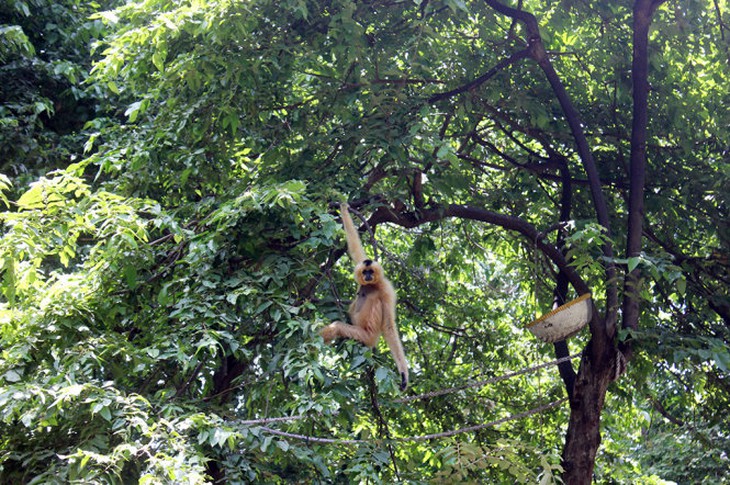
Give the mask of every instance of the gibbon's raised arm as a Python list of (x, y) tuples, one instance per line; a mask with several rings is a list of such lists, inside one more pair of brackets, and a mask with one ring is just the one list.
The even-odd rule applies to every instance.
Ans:
[(346, 234), (348, 252), (355, 265), (361, 263), (367, 259), (361, 243), (359, 235), (349, 214), (349, 208), (348, 203), (344, 202), (340, 204), (341, 217)]

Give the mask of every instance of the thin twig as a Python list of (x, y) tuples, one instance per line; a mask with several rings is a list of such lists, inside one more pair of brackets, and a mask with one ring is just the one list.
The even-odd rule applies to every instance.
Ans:
[(373, 412), (378, 422), (379, 435), (384, 436), (389, 440), (387, 445), (394, 471), (395, 476), (399, 482), (400, 480), (399, 473), (393, 445), (391, 441), (391, 437), (387, 422), (381, 412), (377, 397), (377, 386), (374, 377), (374, 368), (372, 365), (368, 367), (367, 376)]
[(200, 361), (183, 385), (177, 389), (175, 393), (174, 398), (176, 398), (183, 394), (189, 387), (194, 379), (196, 378), (204, 364), (204, 361)]

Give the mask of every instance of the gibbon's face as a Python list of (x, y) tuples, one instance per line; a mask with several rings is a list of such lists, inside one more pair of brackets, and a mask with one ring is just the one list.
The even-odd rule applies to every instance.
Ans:
[(378, 263), (368, 259), (358, 265), (355, 270), (355, 278), (358, 284), (364, 286), (378, 283), (382, 275), (382, 269)]

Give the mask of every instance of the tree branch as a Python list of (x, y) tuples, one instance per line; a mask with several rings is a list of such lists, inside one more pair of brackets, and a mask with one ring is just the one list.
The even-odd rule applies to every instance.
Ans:
[(526, 49), (513, 54), (509, 57), (501, 61), (495, 66), (484, 74), (479, 77), (460, 87), (447, 92), (441, 93), (434, 95), (428, 99), (431, 104), (463, 93), (473, 89), (484, 83), (495, 75), (500, 71), (524, 58), (528, 57), (529, 53), (527, 49)]
[(493, 212), (480, 208), (466, 205), (451, 204), (443, 206), (439, 205), (425, 208), (417, 213), (396, 212), (384, 205), (377, 209), (370, 219), (370, 225), (388, 222), (407, 228), (417, 227), (425, 223), (437, 221), (450, 217), (484, 222), (517, 232), (523, 235), (552, 261), (566, 276), (578, 294), (589, 293), (589, 287), (576, 271), (574, 267), (570, 266), (559, 249), (546, 241), (545, 236), (533, 226), (522, 219)]
[(680, 419), (675, 417), (669, 413), (660, 401), (652, 396), (648, 396), (648, 399), (652, 405), (655, 410), (659, 412), (662, 416), (672, 423), (676, 425), (681, 427), (685, 425), (684, 421)]
[[(562, 182), (562, 191), (560, 205), (560, 212), (559, 223), (564, 223), (570, 220), (572, 211), (572, 190), (571, 177), (567, 162), (563, 159), (561, 165), (560, 173)], [(569, 282), (564, 272), (560, 271), (557, 276), (554, 292), (554, 297), (553, 308), (556, 308), (566, 303)], [(576, 374), (571, 362), (567, 361), (559, 364), (559, 371), (565, 385), (569, 398), (573, 399)], [(562, 340), (554, 343), (555, 356), (559, 359), (569, 355), (569, 349), (566, 341)], [(558, 229), (556, 240), (556, 245), (565, 255), (565, 238), (564, 231)]]
[(527, 40), (530, 57), (540, 66), (562, 108), (574, 139), (580, 157), (589, 180), (591, 192), (598, 222), (606, 231), (608, 236), (603, 248), (603, 253), (607, 260), (606, 267), (606, 313), (602, 330), (592, 323), (591, 330), (595, 340), (593, 348), (594, 352), (600, 352), (609, 345), (608, 341), (615, 333), (618, 305), (618, 290), (616, 286), (616, 270), (613, 262), (614, 258), (608, 209), (602, 190), (602, 186), (596, 165), (583, 129), (583, 123), (557, 73), (554, 69), (542, 42), (536, 18), (531, 13), (509, 7), (495, 0), (484, 0), (488, 5), (499, 12), (523, 23), (527, 31)]
[[(634, 6), (632, 75), (633, 87), (633, 112), (629, 177), (629, 195), (626, 258), (639, 256), (642, 245), (644, 210), (644, 195), (646, 176), (646, 156), (649, 84), (648, 79), (648, 35), (653, 13), (662, 2), (658, 0), (637, 0)], [(624, 295), (622, 311), (622, 328), (637, 328), (640, 313), (639, 302), (641, 272), (640, 268), (636, 268), (627, 275), (624, 286)], [(630, 347), (626, 350), (630, 357)]]

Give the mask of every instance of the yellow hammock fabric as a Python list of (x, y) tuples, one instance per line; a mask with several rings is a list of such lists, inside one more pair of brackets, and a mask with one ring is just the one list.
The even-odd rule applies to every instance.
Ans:
[(535, 336), (546, 342), (555, 342), (563, 340), (579, 332), (591, 318), (592, 307), (590, 298), (591, 294), (587, 293), (557, 308), (528, 324), (527, 327)]

